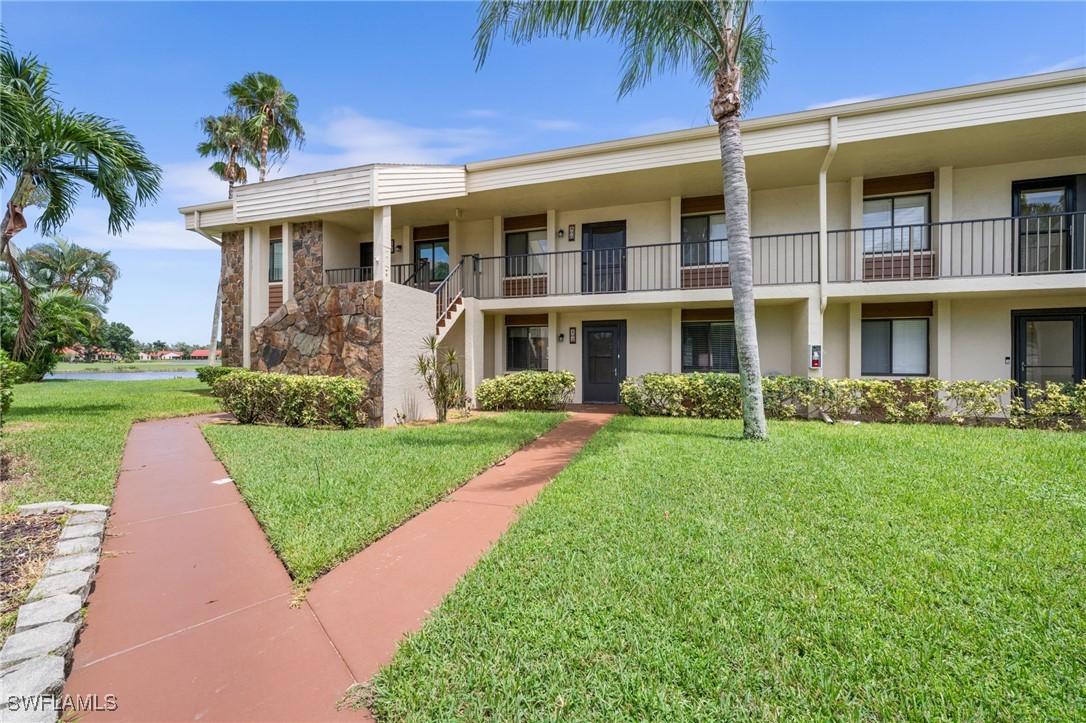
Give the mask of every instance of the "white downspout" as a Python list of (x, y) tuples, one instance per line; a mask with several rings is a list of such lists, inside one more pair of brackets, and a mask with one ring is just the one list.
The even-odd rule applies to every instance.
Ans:
[(819, 275), (820, 311), (824, 313), (828, 302), (828, 224), (827, 173), (838, 148), (838, 116), (832, 116), (829, 120), (829, 145), (820, 169), (818, 182), (819, 192)]

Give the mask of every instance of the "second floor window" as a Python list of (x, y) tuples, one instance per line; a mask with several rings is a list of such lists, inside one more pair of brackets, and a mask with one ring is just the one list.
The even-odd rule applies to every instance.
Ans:
[(547, 252), (547, 233), (545, 229), (538, 230), (511, 232), (506, 234), (506, 276), (517, 276), (544, 275), (547, 271), (547, 257), (542, 255)]
[(416, 241), (414, 247), (415, 259), (416, 263), (426, 261), (429, 265), (431, 281), (443, 281), (450, 273), (449, 254), (449, 243), (446, 239), (434, 241)]
[(912, 251), (925, 251), (930, 248), (928, 231), (930, 196), (922, 194), (869, 199), (863, 201), (864, 252), (868, 254), (879, 253), (908, 252), (911, 244)]
[(681, 328), (682, 372), (707, 372), (712, 371), (738, 373), (738, 358), (734, 326), (734, 321), (718, 321), (714, 322), (683, 322)]
[(283, 282), (283, 243), (282, 239), (271, 239), (269, 246), (269, 282)]
[(683, 217), (681, 233), (682, 245), (682, 266), (697, 266), (728, 263), (727, 232), (724, 213), (716, 214)]

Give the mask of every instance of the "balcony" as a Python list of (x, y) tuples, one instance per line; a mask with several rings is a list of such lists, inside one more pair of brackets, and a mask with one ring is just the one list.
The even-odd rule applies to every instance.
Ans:
[(829, 283), (862, 281), (915, 280), (1055, 274), (1086, 271), (1083, 248), (1084, 213), (1072, 213), (945, 222), (907, 226), (831, 231), (828, 236), (828, 279)]
[[(426, 260), (414, 263), (400, 264), (393, 264), (390, 269), (391, 282), (425, 290), (430, 290), (431, 285), (430, 281), (429, 264)], [(355, 283), (374, 280), (374, 269), (371, 265), (366, 267), (352, 267), (324, 270), (324, 285), (333, 285)]]
[[(942, 222), (898, 227), (836, 230), (827, 234), (828, 283), (868, 282), (1057, 274), (1086, 271), (1083, 239), (1084, 213)], [(612, 249), (566, 251), (514, 256), (468, 256), (462, 261), (463, 273), (456, 283), (468, 295), (483, 299), (509, 299), (551, 296), (609, 294), (730, 287), (727, 243), (721, 242), (634, 245)], [(810, 284), (819, 282), (818, 235), (817, 231), (752, 237), (753, 276), (756, 287)]]

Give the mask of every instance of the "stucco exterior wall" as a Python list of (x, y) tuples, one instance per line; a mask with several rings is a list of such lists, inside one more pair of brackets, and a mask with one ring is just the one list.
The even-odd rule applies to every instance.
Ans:
[(359, 246), (360, 242), (359, 234), (338, 224), (324, 221), (323, 228), (323, 265), (325, 270), (330, 269), (353, 268), (359, 266), (360, 256)]
[(1073, 157), (976, 167), (955, 168), (953, 172), (953, 192), (954, 218), (960, 220), (1006, 217), (1012, 214), (1012, 182), (1055, 176), (1086, 173), (1086, 156)]
[(382, 327), (383, 351), (383, 412), (385, 424), (392, 424), (398, 411), (411, 419), (434, 419), (436, 414), (432, 403), (421, 386), (415, 371), (417, 357), (423, 350), (422, 345), (424, 338), (434, 333), (435, 311), (433, 294), (394, 283), (384, 284)]

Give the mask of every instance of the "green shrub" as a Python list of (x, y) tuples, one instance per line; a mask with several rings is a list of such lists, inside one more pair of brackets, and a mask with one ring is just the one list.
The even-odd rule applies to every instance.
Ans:
[(365, 424), (367, 418), (363, 408), (368, 386), (365, 380), (355, 378), (278, 374), (237, 369), (221, 375), (211, 383), (213, 393), (221, 399), (224, 408), (244, 424), (279, 424), (295, 427), (315, 427), (332, 426), (351, 428)]
[(201, 366), (196, 371), (198, 380), (210, 386), (214, 389), (214, 382), (223, 377), (237, 370), (237, 367), (217, 366)]
[(573, 373), (566, 371), (522, 371), (485, 380), (476, 388), (475, 397), (481, 409), (495, 411), (518, 410), (532, 411), (561, 410), (572, 400), (576, 381)]
[[(777, 376), (762, 379), (766, 415), (771, 418), (790, 418), (801, 412), (821, 413), (832, 419), (862, 418), (898, 423), (931, 423), (944, 419), (980, 425), (1000, 416), (1014, 426), (1065, 429), (1086, 420), (1086, 381), (1074, 386), (1049, 383), (1043, 386), (1033, 384), (1025, 385), (1016, 396), (1010, 395), (1016, 384), (1009, 380), (947, 382), (930, 378), (906, 378), (897, 380), (812, 378)], [(737, 375), (721, 373), (694, 373), (690, 374), (649, 374), (624, 380), (620, 388), (621, 400), (633, 415), (734, 419), (741, 417), (741, 394)]]
[(17, 381), (16, 375), (26, 372), (17, 369), (18, 363), (11, 361), (6, 352), (0, 349), (0, 425), (2, 425), (3, 417), (9, 410), (14, 396), (13, 387)]

